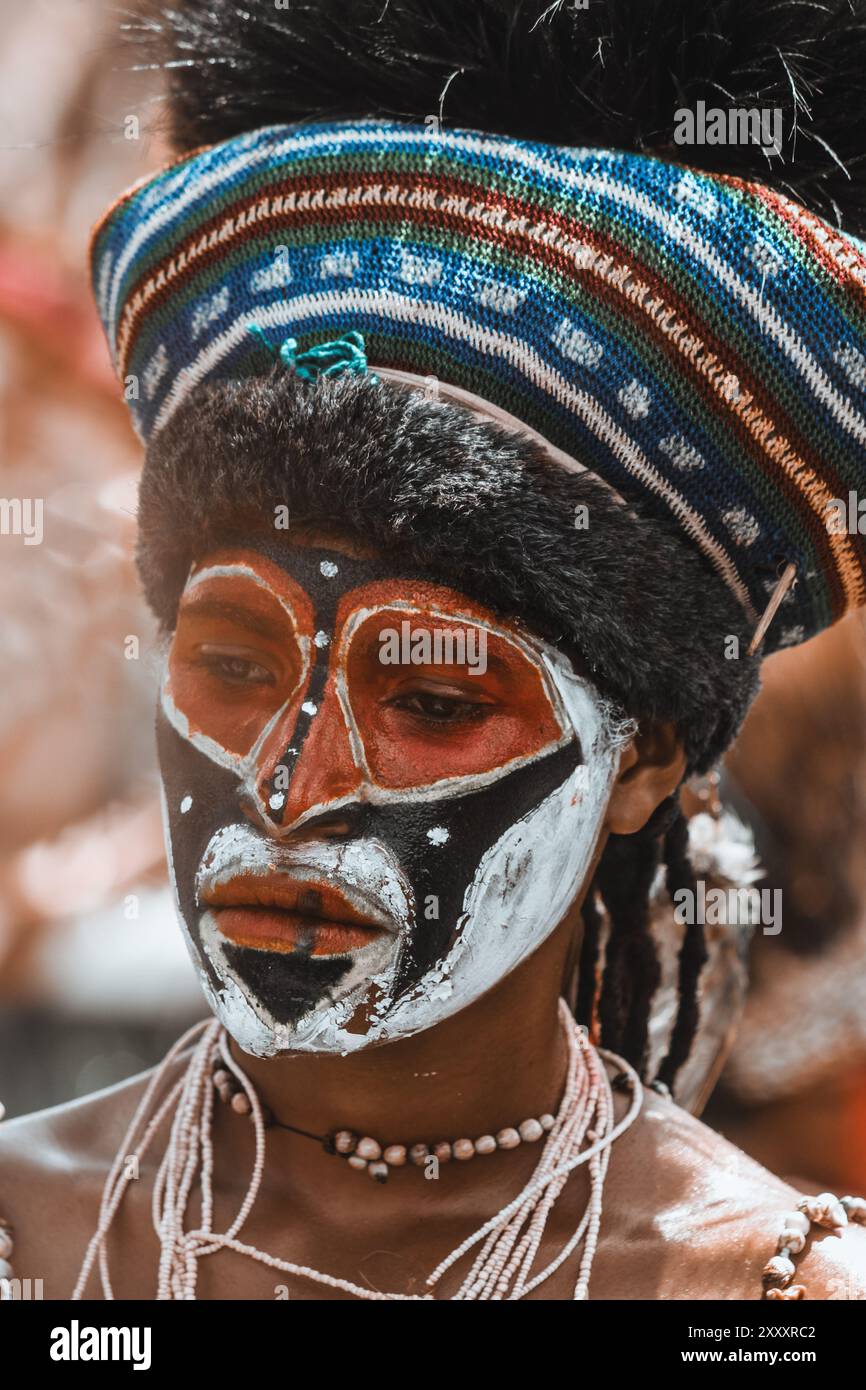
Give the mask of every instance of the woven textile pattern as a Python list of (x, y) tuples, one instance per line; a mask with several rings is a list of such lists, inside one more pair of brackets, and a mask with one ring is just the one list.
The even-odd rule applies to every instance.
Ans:
[(640, 155), (549, 146), (468, 132), (371, 121), (266, 128), (194, 153), (135, 187), (110, 209), (93, 233), (92, 271), (99, 309), (139, 435), (147, 441), (198, 382), (265, 372), (271, 359), (248, 325), (257, 322), (275, 347), (291, 334), (304, 349), (356, 329), (364, 335), (369, 363), (420, 373), (468, 389), (512, 413), (627, 496), (674, 518), (756, 620), (787, 561), (797, 565), (798, 582), (771, 628), (766, 649), (802, 641), (866, 600), (866, 535), (828, 523), (830, 502), (866, 496), (866, 258), (861, 247), (775, 191)]

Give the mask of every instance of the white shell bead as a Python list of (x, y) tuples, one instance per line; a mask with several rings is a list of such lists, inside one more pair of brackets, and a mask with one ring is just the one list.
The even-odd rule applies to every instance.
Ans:
[(795, 1270), (794, 1263), (789, 1258), (776, 1254), (768, 1261), (763, 1272), (764, 1277), (779, 1283), (783, 1286), (787, 1285), (793, 1277)]
[(778, 1247), (779, 1250), (786, 1249), (792, 1253), (797, 1254), (801, 1253), (805, 1246), (806, 1240), (805, 1236), (801, 1231), (786, 1227), (782, 1232), (779, 1238)]
[(807, 1215), (811, 1221), (827, 1229), (843, 1227), (847, 1225), (847, 1217), (844, 1209), (834, 1194), (825, 1192), (813, 1197), (805, 1197), (798, 1205), (799, 1210)]
[(498, 1132), (496, 1136), (497, 1145), (500, 1149), (509, 1150), (517, 1147), (521, 1142), (520, 1135), (516, 1129), (512, 1127), (507, 1127)]
[(380, 1159), (382, 1155), (382, 1150), (380, 1144), (375, 1140), (369, 1137), (362, 1137), (358, 1143), (355, 1151), (359, 1158), (371, 1161), (376, 1161)]
[(866, 1225), (866, 1199), (859, 1197), (846, 1196), (841, 1199), (841, 1204), (847, 1213), (849, 1220)]
[(804, 1236), (808, 1234), (811, 1224), (808, 1216), (803, 1211), (797, 1210), (785, 1214), (783, 1221), (783, 1227), (787, 1229), (799, 1230)]

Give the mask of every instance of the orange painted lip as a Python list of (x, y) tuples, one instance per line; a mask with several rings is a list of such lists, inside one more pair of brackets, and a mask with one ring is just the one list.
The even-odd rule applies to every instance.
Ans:
[(213, 910), (219, 932), (236, 944), (262, 950), (290, 952), (303, 945), (314, 957), (343, 954), (363, 947), (392, 930), (358, 910), (338, 889), (320, 881), (290, 879), (282, 875), (268, 876), (239, 876), (202, 892), (202, 905)]

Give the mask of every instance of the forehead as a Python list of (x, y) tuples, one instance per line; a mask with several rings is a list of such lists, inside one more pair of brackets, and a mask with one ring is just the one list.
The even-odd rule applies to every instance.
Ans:
[(195, 603), (205, 591), (246, 590), (252, 600), (257, 593), (270, 592), (294, 617), (320, 627), (337, 628), (357, 607), (407, 607), (490, 626), (525, 639), (531, 634), (519, 621), (507, 618), (453, 586), (435, 579), (421, 568), (388, 555), (360, 555), (349, 553), (342, 546), (322, 541), (295, 543), (257, 536), (241, 538), (202, 557), (193, 566), (181, 599), (181, 610)]

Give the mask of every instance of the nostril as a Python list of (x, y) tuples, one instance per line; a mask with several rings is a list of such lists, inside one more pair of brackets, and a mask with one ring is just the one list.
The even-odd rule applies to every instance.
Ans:
[(239, 808), (244, 818), (260, 831), (265, 831), (269, 828), (261, 807), (254, 798), (250, 796), (248, 792), (242, 791), (239, 800)]
[(350, 817), (335, 814), (317, 816), (306, 822), (305, 831), (320, 834), (324, 837), (333, 838), (352, 834), (352, 822)]
[(291, 827), (290, 833), (295, 832), (304, 838), (311, 839), (319, 838), (330, 840), (357, 836), (361, 827), (362, 806), (341, 806), (333, 811), (324, 811), (308, 817), (303, 817)]

